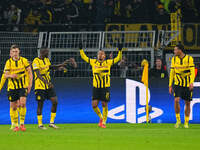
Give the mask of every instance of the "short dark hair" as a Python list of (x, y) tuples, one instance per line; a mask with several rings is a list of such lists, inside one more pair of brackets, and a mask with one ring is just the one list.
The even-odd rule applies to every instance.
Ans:
[(46, 51), (49, 50), (47, 47), (42, 47), (40, 50), (40, 52)]
[(11, 44), (10, 50), (18, 48), (19, 50), (19, 46), (15, 44), (13, 44), (12, 46)]
[(180, 49), (183, 53), (184, 51), (184, 46), (180, 43), (179, 43), (175, 46), (179, 48), (177, 49)]

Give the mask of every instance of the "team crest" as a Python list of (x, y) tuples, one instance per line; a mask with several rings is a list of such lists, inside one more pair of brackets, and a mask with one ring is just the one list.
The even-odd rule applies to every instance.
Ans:
[(8, 99), (11, 101), (12, 99), (12, 97), (10, 95)]
[(38, 95), (37, 98), (37, 100), (41, 100), (41, 96)]

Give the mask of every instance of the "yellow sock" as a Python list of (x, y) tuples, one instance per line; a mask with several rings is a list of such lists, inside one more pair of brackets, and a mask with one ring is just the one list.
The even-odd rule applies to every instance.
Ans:
[(100, 110), (99, 107), (95, 107), (97, 108), (93, 108), (93, 109), (96, 113), (101, 119), (103, 118)]
[(179, 114), (176, 114), (176, 120), (177, 122), (181, 122), (180, 116), (180, 112)]
[(19, 112), (20, 116), (20, 125), (24, 124), (26, 113), (26, 107), (21, 107)]
[(103, 107), (103, 124), (106, 124), (108, 112), (108, 107)]
[(11, 122), (12, 126), (14, 123), (14, 119), (12, 118), (14, 118), (13, 113), (14, 113), (12, 108), (10, 106), (10, 114)]
[(17, 110), (13, 110), (13, 120), (14, 126), (18, 126), (18, 111)]
[(38, 115), (37, 117), (38, 121), (38, 125), (41, 126), (43, 125), (42, 120), (42, 115)]
[(185, 123), (189, 123), (189, 116), (185, 116)]
[(55, 117), (56, 117), (56, 113), (52, 113), (51, 111), (51, 116), (50, 123), (54, 123)]

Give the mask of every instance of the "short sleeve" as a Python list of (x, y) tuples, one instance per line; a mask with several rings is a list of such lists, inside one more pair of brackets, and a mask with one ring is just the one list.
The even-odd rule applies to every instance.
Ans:
[(108, 59), (107, 62), (107, 64), (111, 66), (112, 65), (114, 64), (114, 59)]
[(92, 65), (98, 60), (96, 59), (89, 59), (89, 64)]
[(10, 71), (10, 69), (11, 65), (9, 60), (7, 60), (4, 68), (4, 72), (9, 71)]
[(33, 70), (35, 70), (39, 69), (39, 61), (36, 59), (35, 58), (32, 64)]
[(30, 65), (27, 59), (25, 58), (23, 58), (23, 61), (25, 68), (28, 68)]
[(50, 65), (51, 67), (51, 63), (48, 57), (47, 59), (49, 67)]
[(194, 62), (192, 57), (190, 55), (189, 60), (189, 65), (190, 67), (194, 67)]

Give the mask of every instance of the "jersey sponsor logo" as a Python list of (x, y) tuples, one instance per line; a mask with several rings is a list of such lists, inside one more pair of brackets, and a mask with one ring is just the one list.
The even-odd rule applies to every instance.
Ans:
[(12, 97), (10, 95), (8, 99), (11, 101), (12, 99)]
[[(129, 123), (142, 123), (146, 121), (146, 114), (145, 110), (146, 106), (146, 88), (144, 84), (137, 81), (126, 79), (126, 104), (121, 105), (115, 108), (110, 110), (108, 113), (108, 117), (114, 119), (118, 120), (123, 119), (127, 119), (125, 120)], [(163, 114), (163, 110), (161, 109), (156, 107), (152, 107), (152, 112), (148, 115), (150, 115), (151, 119), (156, 118), (162, 115)], [(150, 101), (150, 89), (148, 92), (148, 104)], [(139, 98), (139, 105), (137, 105), (136, 100), (136, 96), (140, 97)], [(138, 93), (136, 91), (137, 87), (139, 91), (139, 95), (135, 95)], [(121, 112), (125, 112), (123, 113), (120, 114), (122, 115), (116, 115)]]
[(105, 68), (106, 69), (110, 67), (106, 66), (99, 66), (95, 65), (94, 68), (96, 69), (101, 68)]
[(173, 67), (176, 69), (187, 69), (191, 67), (188, 66), (181, 66), (177, 67)]
[(38, 95), (37, 98), (37, 100), (41, 100), (41, 96)]

